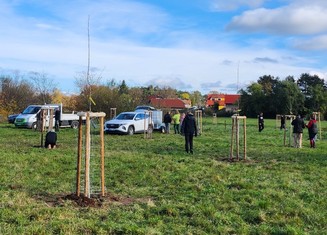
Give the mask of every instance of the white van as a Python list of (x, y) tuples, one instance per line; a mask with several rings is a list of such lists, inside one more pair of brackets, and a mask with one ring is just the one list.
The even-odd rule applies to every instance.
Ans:
[[(62, 111), (62, 104), (48, 104), (44, 105), (29, 105), (22, 113), (17, 116), (14, 123), (16, 127), (20, 127), (31, 128), (36, 129), (37, 123), (37, 116), (41, 111), (41, 109), (47, 109), (48, 111), (47, 115), (46, 116), (46, 126), (50, 126), (49, 125), (50, 112), (49, 109), (59, 109), (60, 111), (60, 127), (69, 126), (73, 128), (77, 128), (78, 126), (79, 121), (79, 117), (76, 113), (72, 112), (73, 113), (67, 113), (63, 114)], [(55, 121), (53, 119), (53, 125), (55, 125)], [(54, 119), (54, 112), (52, 118)]]

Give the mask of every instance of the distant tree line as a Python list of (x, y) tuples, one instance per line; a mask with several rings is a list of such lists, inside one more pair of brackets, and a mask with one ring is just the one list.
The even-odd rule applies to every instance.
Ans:
[[(43, 73), (31, 72), (26, 77), (17, 75), (13, 76), (4, 75), (0, 76), (0, 115), (4, 118), (10, 114), (22, 112), (29, 104), (63, 103), (64, 111), (87, 111), (91, 108), (93, 112), (104, 112), (110, 115), (110, 108), (117, 108), (117, 113), (134, 110), (137, 105), (144, 105), (149, 103), (149, 96), (157, 96), (163, 98), (179, 98), (191, 100), (192, 105), (202, 107), (205, 105), (206, 95), (202, 95), (199, 91), (189, 92), (177, 90), (170, 87), (160, 87), (151, 85), (146, 87), (128, 87), (125, 81), (118, 82), (113, 79), (101, 83), (101, 77), (92, 74), (91, 79), (85, 79), (85, 74), (81, 74), (75, 79), (76, 85), (79, 89), (78, 94), (63, 94), (57, 87), (53, 80)], [(244, 89), (239, 91), (241, 98), (239, 104), (240, 114), (250, 117), (256, 117), (262, 111), (266, 117), (274, 118), (276, 114), (295, 114), (299, 113), (303, 115), (319, 111), (327, 119), (327, 89), (324, 80), (315, 75), (310, 75), (305, 73), (301, 75), (299, 79), (295, 80), (291, 75), (282, 80), (269, 75), (265, 75), (259, 78), (257, 82), (252, 83)], [(207, 114), (217, 111), (217, 106), (206, 109)]]
[(90, 108), (90, 100), (92, 100), (91, 105), (92, 112), (105, 112), (108, 116), (110, 113), (110, 108), (116, 108), (117, 114), (121, 112), (134, 110), (137, 105), (145, 105), (149, 103), (148, 97), (152, 96), (157, 96), (163, 98), (175, 98), (190, 99), (192, 104), (199, 105), (203, 104), (203, 97), (199, 91), (190, 92), (176, 90), (170, 87), (160, 87), (151, 85), (146, 87), (128, 87), (125, 81), (117, 82), (113, 79), (103, 83), (100, 78), (86, 80), (83, 74), (76, 78), (76, 85), (79, 89), (79, 94), (65, 94), (61, 92), (47, 75), (33, 72), (28, 74), (27, 78), (20, 76), (0, 76), (0, 114), (4, 119), (7, 115), (22, 112), (29, 104), (39, 104), (62, 103), (65, 111), (88, 111)]
[(283, 81), (270, 75), (264, 75), (244, 89), (240, 90), (241, 97), (240, 102), (240, 113), (249, 117), (255, 117), (262, 111), (266, 117), (274, 118), (276, 114), (297, 114), (306, 115), (315, 112), (321, 112), (325, 119), (327, 118), (327, 87), (324, 79), (320, 79), (317, 75), (311, 75), (304, 73), (296, 81), (293, 76), (286, 77)]

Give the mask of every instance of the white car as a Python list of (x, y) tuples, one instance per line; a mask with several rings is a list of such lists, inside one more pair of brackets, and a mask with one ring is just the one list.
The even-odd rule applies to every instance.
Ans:
[[(104, 132), (107, 134), (116, 133), (132, 135), (135, 133), (144, 133), (145, 130), (148, 131), (149, 125), (149, 115), (145, 113), (141, 112), (124, 112), (122, 113), (121, 113), (113, 119), (105, 122), (104, 128)], [(153, 127), (153, 123), (149, 126)]]

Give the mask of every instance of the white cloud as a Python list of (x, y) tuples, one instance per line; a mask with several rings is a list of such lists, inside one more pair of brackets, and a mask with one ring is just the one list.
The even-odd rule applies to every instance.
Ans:
[(42, 23), (38, 23), (37, 22), (36, 27), (42, 30), (60, 30), (60, 28), (58, 27), (56, 27), (50, 24)]
[(322, 50), (326, 51), (327, 49), (327, 35), (322, 35), (320, 36), (319, 36), (307, 39), (299, 39), (295, 40), (294, 45), (295, 47), (300, 49), (303, 50)]
[(278, 62), (278, 60), (266, 57), (256, 57), (258, 58), (254, 58), (254, 63), (273, 63), (277, 64)]
[(211, 4), (211, 9), (214, 11), (232, 11), (244, 6), (252, 8), (261, 6), (264, 2), (266, 0), (213, 0)]
[(117, 32), (124, 33), (133, 33), (144, 34), (155, 33), (161, 30), (163, 25), (167, 24), (167, 15), (160, 9), (151, 5), (133, 1), (126, 1), (100, 0), (98, 1), (87, 1), (83, 4), (76, 4), (75, 2), (67, 1), (61, 1), (55, 5), (50, 5), (48, 10), (53, 11), (54, 14), (60, 16), (67, 26), (76, 28), (74, 30), (85, 30), (87, 26), (88, 16), (90, 16), (90, 28), (93, 33), (100, 34), (107, 34), (107, 37), (111, 37), (115, 34), (110, 34), (113, 30), (117, 35)]
[(209, 89), (216, 89), (221, 87), (222, 86), (222, 82), (221, 81), (217, 81), (215, 82), (211, 82), (203, 83), (201, 84), (201, 88), (206, 89), (206, 90)]
[[(0, 43), (1, 47), (0, 62), (0, 67), (9, 70), (13, 70), (45, 72), (55, 78), (64, 90), (71, 90), (77, 72), (86, 71), (87, 61), (87, 18), (90, 14), (91, 48), (91, 66), (100, 69), (103, 79), (125, 80), (128, 85), (133, 84), (143, 86), (148, 84), (164, 86), (169, 85), (180, 90), (211, 90), (211, 86), (216, 86), (218, 91), (227, 91), (232, 94), (231, 88), (236, 90), (237, 71), (239, 66), (239, 74), (240, 84), (246, 84), (251, 81), (255, 81), (262, 75), (269, 74), (283, 78), (289, 75), (297, 75), (309, 71), (320, 70), (315, 68), (317, 62), (314, 57), (307, 56), (303, 57), (298, 56), (285, 49), (283, 50), (273, 47), (274, 39), (260, 38), (247, 38), (243, 41), (243, 35), (239, 34), (237, 38), (233, 43), (229, 41), (231, 37), (227, 34), (216, 32), (206, 34), (191, 27), (181, 30), (167, 27), (175, 23), (174, 18), (160, 8), (133, 1), (87, 1), (80, 0), (78, 5), (73, 1), (58, 0), (54, 5), (52, 1), (42, 1), (44, 10), (54, 17), (50, 19), (41, 17), (32, 17), (15, 14), (8, 4), (3, 5), (3, 0), (0, 0), (0, 13), (5, 5), (6, 12), (0, 16)], [(268, 16), (262, 15), (262, 19), (253, 16), (253, 31), (262, 30), (275, 22), (267, 20)], [(233, 3), (248, 7), (260, 5), (262, 1), (234, 1)], [(310, 37), (304, 41), (296, 41), (298, 48), (305, 48), (310, 49)], [(233, 25), (234, 29), (250, 19), (242, 15), (238, 22)], [(151, 38), (151, 43), (141, 40), (145, 38)], [(246, 40), (246, 46), (237, 44)], [(258, 11), (248, 11), (256, 15)], [(266, 9), (268, 15), (272, 12)], [(276, 10), (285, 10), (283, 7)], [(273, 17), (281, 17), (280, 14)]]
[(153, 86), (166, 87), (179, 88), (177, 89), (186, 90), (193, 89), (193, 87), (189, 84), (188, 84), (181, 80), (178, 76), (172, 75), (165, 77), (157, 77), (150, 80), (145, 83), (146, 86), (153, 85)]
[(309, 74), (312, 76), (316, 75), (320, 78), (325, 80), (326, 82), (327, 74), (326, 72), (324, 73), (316, 71), (309, 71)]
[(308, 4), (298, 5), (293, 4), (288, 6), (272, 9), (261, 8), (244, 12), (242, 15), (234, 17), (227, 27), (227, 30), (235, 30), (248, 33), (257, 32), (263, 32), (277, 34), (289, 34), (302, 35), (322, 33), (327, 31), (327, 7), (324, 5)]

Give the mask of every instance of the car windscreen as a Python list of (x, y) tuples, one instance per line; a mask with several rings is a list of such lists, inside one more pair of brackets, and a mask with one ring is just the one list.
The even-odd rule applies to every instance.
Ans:
[(135, 114), (122, 113), (118, 115), (115, 119), (122, 120), (133, 120), (133, 119), (135, 115)]
[(32, 106), (28, 106), (23, 112), (22, 114), (36, 114), (41, 108), (42, 107)]

